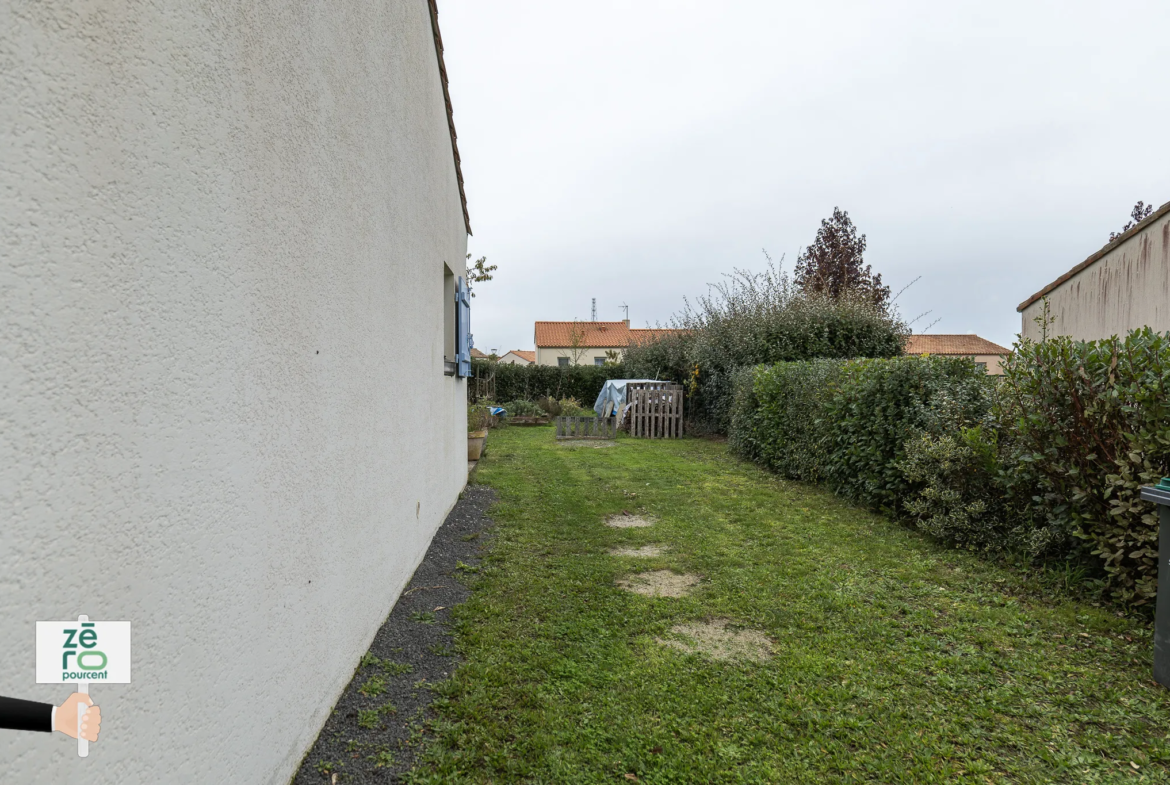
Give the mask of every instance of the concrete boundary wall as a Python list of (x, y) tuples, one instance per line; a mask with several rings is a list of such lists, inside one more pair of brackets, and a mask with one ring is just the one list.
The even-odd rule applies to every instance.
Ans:
[(1045, 297), (1049, 304), (1049, 315), (1056, 320), (1049, 327), (1049, 336), (1067, 335), (1079, 340), (1091, 340), (1126, 334), (1130, 330), (1148, 326), (1160, 332), (1170, 331), (1170, 203), (1166, 203), (1142, 222), (1094, 254), (1020, 305), (1022, 337), (1039, 340), (1042, 330), (1035, 320), (1042, 313)]

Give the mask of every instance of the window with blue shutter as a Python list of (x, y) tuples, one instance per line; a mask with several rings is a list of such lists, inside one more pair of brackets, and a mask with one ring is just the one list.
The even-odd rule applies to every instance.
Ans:
[(465, 378), (471, 376), (471, 357), (470, 353), (473, 346), (473, 340), (470, 330), (470, 292), (464, 277), (458, 277), (455, 294), (456, 306), (456, 332), (457, 352), (456, 356), (457, 370), (457, 376)]

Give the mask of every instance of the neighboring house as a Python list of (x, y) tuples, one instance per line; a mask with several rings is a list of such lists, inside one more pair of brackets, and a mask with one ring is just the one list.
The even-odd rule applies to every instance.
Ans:
[(1080, 340), (1091, 340), (1126, 334), (1130, 330), (1148, 326), (1159, 332), (1170, 331), (1170, 201), (1148, 217), (1019, 305), (1017, 310), (1022, 314), (1022, 337), (1039, 340), (1044, 332), (1037, 320), (1043, 321), (1044, 303), (1048, 302), (1048, 336), (1068, 336)]
[(475, 348), (470, 348), (470, 355), (472, 359), (477, 359), (486, 360), (490, 359), (490, 356)]
[(34, 684), (34, 621), (63, 619), (128, 620), (133, 624), (133, 684), (92, 686), (103, 720), (100, 739), (80, 762), (73, 742), (59, 734), (0, 731), (0, 768), (7, 783), (288, 783), (466, 482), (466, 380), (469, 311), (464, 276), (468, 227), (435, 8), (428, 0), (334, 3), (177, 2), (79, 4), (70, 0), (6, 4), (0, 35), (0, 290), (5, 294), (0, 319), (0, 507), (0, 695), (61, 704), (72, 685)]
[(565, 366), (576, 365), (603, 365), (607, 359), (607, 352), (613, 352), (620, 361), (629, 345), (661, 338), (681, 331), (668, 329), (648, 329), (630, 328), (628, 320), (613, 322), (590, 321), (554, 322), (539, 321), (535, 323), (536, 364)]
[(973, 334), (922, 334), (910, 336), (903, 352), (908, 355), (933, 355), (970, 357), (990, 375), (1002, 375), (1002, 361), (1012, 354), (1010, 350)]
[(525, 365), (530, 365), (536, 362), (536, 351), (512, 350), (500, 358), (499, 362), (502, 364)]

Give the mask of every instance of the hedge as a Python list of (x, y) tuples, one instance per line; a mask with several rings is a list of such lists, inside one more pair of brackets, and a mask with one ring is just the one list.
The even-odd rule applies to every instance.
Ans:
[(898, 515), (917, 489), (901, 467), (907, 442), (923, 433), (940, 432), (980, 416), (987, 399), (987, 386), (995, 383), (969, 359), (932, 356), (911, 356), (891, 359), (851, 361), (845, 365), (841, 381), (827, 394), (822, 414), (827, 438), (825, 472), (826, 480), (835, 491), (881, 511)]
[(1170, 473), (1170, 337), (1144, 329), (1121, 337), (1089, 342), (1058, 338), (1038, 343), (1023, 340), (1005, 363), (1003, 380), (984, 376), (970, 360), (933, 357), (858, 360), (845, 363), (801, 362), (758, 367), (737, 376), (730, 442), (736, 452), (790, 478), (825, 482), (839, 493), (903, 519), (950, 544), (975, 550), (1012, 550), (1038, 561), (1079, 558), (1096, 570), (1101, 588), (1116, 601), (1131, 605), (1148, 604), (1156, 596), (1158, 520), (1153, 506), (1140, 500), (1139, 489)]
[(841, 378), (845, 365), (844, 360), (813, 360), (802, 362), (785, 362), (742, 369), (734, 384), (734, 402), (729, 435), (730, 446), (738, 454), (790, 479), (817, 482), (824, 480), (827, 457), (827, 435), (822, 413), (827, 391), (833, 389)]
[(610, 379), (628, 378), (623, 365), (589, 366), (583, 365), (563, 367), (556, 366), (499, 364), (484, 360), (474, 360), (473, 365), (473, 374), (483, 377), (495, 373), (495, 401), (531, 401), (550, 396), (556, 399), (573, 398), (587, 408), (592, 406), (606, 381)]
[(1041, 342), (1023, 341), (1006, 364), (1000, 417), (1009, 439), (1010, 459), (1039, 486), (1048, 514), (1070, 527), (1073, 535), (1084, 542), (1106, 571), (1105, 587), (1117, 598), (1136, 605), (1152, 601), (1156, 595), (1158, 534), (1157, 514), (1153, 505), (1139, 500), (1139, 489), (1170, 473), (1170, 333), (1158, 334), (1148, 328), (1100, 341), (1073, 341), (1066, 336)]

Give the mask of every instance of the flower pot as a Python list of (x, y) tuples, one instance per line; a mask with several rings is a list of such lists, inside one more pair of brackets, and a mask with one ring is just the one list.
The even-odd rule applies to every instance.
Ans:
[(468, 433), (468, 461), (478, 461), (483, 453), (487, 435), (487, 430), (481, 431), (473, 431)]

